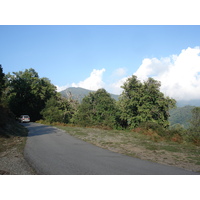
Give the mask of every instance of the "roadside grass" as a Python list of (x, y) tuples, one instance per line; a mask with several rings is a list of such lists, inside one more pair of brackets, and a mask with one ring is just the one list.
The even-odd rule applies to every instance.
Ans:
[(183, 142), (181, 143), (165, 139), (156, 135), (152, 134), (143, 134), (139, 131), (113, 130), (106, 130), (97, 128), (87, 127), (77, 127), (73, 125), (67, 124), (63, 124), (57, 123), (49, 124), (43, 121), (38, 121), (41, 123), (55, 126), (60, 129), (65, 130), (69, 134), (75, 137), (95, 145), (102, 148), (115, 152), (134, 157), (155, 162), (159, 163), (164, 164), (175, 166), (186, 169), (191, 171), (200, 172), (200, 147), (188, 142)]

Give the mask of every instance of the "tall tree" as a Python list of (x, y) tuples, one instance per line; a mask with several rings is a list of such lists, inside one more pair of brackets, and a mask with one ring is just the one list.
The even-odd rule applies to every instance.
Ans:
[(157, 81), (152, 78), (150, 78), (142, 84), (134, 75), (126, 81), (122, 87), (124, 90), (121, 95), (118, 104), (119, 108), (121, 112), (121, 120), (125, 123), (122, 125), (133, 128), (137, 127), (140, 123), (145, 122), (154, 122), (166, 128), (169, 124), (168, 120), (169, 116), (169, 109), (175, 106), (175, 100), (165, 96), (161, 91), (160, 93), (160, 88), (161, 84)]
[(6, 82), (5, 74), (3, 73), (3, 69), (1, 65), (0, 66), (0, 135), (4, 135), (5, 133), (6, 132), (2, 130), (6, 125), (7, 124), (11, 121), (14, 120), (14, 116), (13, 115), (10, 111), (10, 110), (6, 105), (4, 101), (4, 97), (6, 86), (5, 84)]
[(3, 69), (1, 65), (0, 66), (0, 101), (1, 103), (1, 98), (3, 91), (5, 88), (5, 74), (3, 73)]
[(42, 115), (45, 120), (51, 123), (54, 122), (69, 123), (76, 109), (76, 107), (74, 106), (76, 103), (76, 101), (74, 100), (64, 98), (59, 95), (56, 97), (51, 97), (47, 102), (45, 107), (41, 112)]
[(40, 115), (41, 110), (45, 107), (45, 102), (53, 96), (56, 96), (57, 92), (56, 91), (56, 87), (46, 78), (39, 78), (38, 74), (35, 70), (31, 68), (32, 69), (27, 69), (23, 72), (21, 71), (17, 72), (13, 72), (13, 75), (9, 74), (7, 75), (9, 91), (8, 92), (8, 100), (9, 106), (12, 112), (17, 116), (18, 116), (22, 114), (28, 114), (30, 115), (32, 120), (34, 121), (41, 118), (41, 113)]
[(105, 89), (100, 89), (95, 92), (91, 92), (88, 96), (84, 97), (78, 109), (78, 111), (75, 117), (75, 122), (85, 126), (90, 126), (94, 125), (99, 126), (105, 126), (113, 128), (115, 125), (116, 111), (116, 107), (115, 100), (111, 97), (109, 93), (107, 93)]

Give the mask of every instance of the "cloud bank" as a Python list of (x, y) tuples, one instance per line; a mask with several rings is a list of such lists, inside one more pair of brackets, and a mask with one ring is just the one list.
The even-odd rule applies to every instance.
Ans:
[[(149, 76), (161, 82), (161, 90), (165, 95), (176, 99), (177, 100), (187, 100), (200, 99), (200, 47), (191, 48), (183, 49), (179, 55), (172, 55), (168, 57), (157, 59), (159, 58), (147, 58), (143, 59), (142, 63), (134, 74), (138, 77), (139, 80), (143, 81), (148, 79)], [(124, 68), (119, 68), (112, 72), (112, 75), (110, 76), (110, 80), (104, 81), (103, 79), (103, 75), (106, 70), (104, 68), (99, 70), (94, 68), (89, 77), (84, 80), (77, 83), (73, 83), (69, 85), (61, 87), (56, 86), (59, 90), (69, 87), (81, 87), (86, 89), (95, 90), (101, 88), (105, 88), (109, 92), (115, 94), (121, 94), (122, 90), (121, 86), (125, 83), (124, 82), (131, 76), (126, 75), (128, 71)]]
[(94, 69), (93, 70), (88, 78), (83, 81), (81, 81), (78, 83), (72, 83), (72, 87), (80, 87), (91, 90), (97, 90), (101, 88), (104, 88), (105, 84), (103, 81), (103, 74), (106, 70), (104, 68), (100, 70)]
[(200, 50), (199, 46), (194, 48), (189, 48), (182, 50), (179, 55), (174, 55), (164, 58), (159, 59), (155, 58), (149, 59), (144, 59), (141, 65), (135, 74), (140, 80), (146, 80), (149, 76), (157, 80), (161, 81), (161, 91), (166, 95), (174, 98), (177, 100), (183, 100), (200, 99)]
[(61, 86), (56, 85), (57, 91), (58, 92), (60, 92), (64, 90), (69, 87), (71, 86), (68, 84), (69, 85)]

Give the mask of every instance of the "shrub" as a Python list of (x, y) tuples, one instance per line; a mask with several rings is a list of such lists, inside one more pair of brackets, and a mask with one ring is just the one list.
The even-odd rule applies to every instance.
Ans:
[(198, 146), (200, 146), (200, 132), (196, 131), (192, 129), (190, 129), (189, 128), (188, 133), (186, 138), (188, 142), (192, 142), (194, 144)]

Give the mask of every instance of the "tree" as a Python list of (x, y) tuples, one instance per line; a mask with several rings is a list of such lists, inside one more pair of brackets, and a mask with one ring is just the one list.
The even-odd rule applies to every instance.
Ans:
[(41, 118), (41, 113), (40, 115), (41, 110), (45, 107), (45, 102), (53, 96), (57, 96), (56, 87), (46, 78), (39, 78), (38, 74), (35, 70), (31, 68), (32, 69), (27, 69), (23, 72), (21, 71), (17, 72), (13, 72), (13, 75), (9, 74), (7, 76), (7, 87), (9, 88), (7, 96), (9, 106), (12, 112), (17, 116), (21, 115), (22, 114), (28, 114), (32, 117), (30, 118), (34, 121), (37, 120)]
[(78, 109), (78, 111), (75, 117), (75, 122), (81, 125), (86, 126), (104, 126), (112, 128), (115, 126), (116, 120), (115, 122), (116, 112), (116, 107), (115, 100), (111, 97), (109, 93), (107, 93), (105, 89), (100, 89), (95, 92), (91, 92), (88, 96), (84, 97)]
[(42, 115), (45, 120), (51, 123), (55, 122), (68, 123), (69, 123), (75, 111), (74, 102), (72, 104), (71, 100), (69, 100), (65, 98), (62, 98), (59, 94), (57, 97), (53, 97), (48, 100), (45, 107), (41, 112)]
[(168, 120), (169, 116), (169, 109), (175, 106), (175, 100), (168, 97), (164, 97), (164, 93), (160, 92), (160, 88), (161, 84), (157, 81), (152, 78), (150, 78), (142, 84), (134, 75), (126, 81), (122, 87), (124, 90), (121, 95), (118, 104), (119, 108), (121, 112), (121, 116), (120, 117), (123, 122), (123, 127), (129, 127), (133, 128), (138, 127), (140, 123), (151, 122), (156, 123), (166, 128), (169, 124)]
[(3, 96), (4, 96), (5, 91), (6, 87), (5, 85), (6, 81), (5, 74), (3, 73), (3, 69), (1, 65), (0, 66), (0, 135), (4, 135), (5, 133), (2, 128), (5, 128), (8, 123), (14, 119), (13, 116), (12, 112), (10, 110), (5, 104)]
[(1, 97), (3, 92), (5, 88), (5, 74), (3, 73), (3, 69), (1, 65), (0, 66), (0, 103), (1, 101)]

